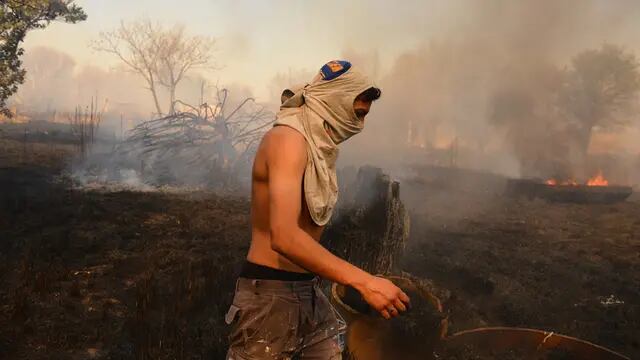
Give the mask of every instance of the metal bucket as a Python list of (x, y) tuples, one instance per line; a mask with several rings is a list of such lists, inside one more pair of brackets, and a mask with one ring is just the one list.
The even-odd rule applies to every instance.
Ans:
[[(434, 349), (440, 342), (447, 331), (447, 318), (442, 315), (442, 320), (435, 324), (434, 329), (426, 329), (424, 338), (420, 339), (416, 352), (405, 347), (384, 346), (393, 340), (394, 335), (389, 325), (391, 321), (403, 321), (402, 315), (393, 320), (385, 320), (374, 311), (370, 312), (362, 311), (363, 307), (369, 307), (364, 303), (355, 303), (346, 299), (348, 289), (341, 285), (333, 284), (331, 290), (332, 301), (348, 323), (348, 327), (346, 339), (346, 346), (351, 359), (360, 360), (413, 359), (412, 353), (421, 353), (416, 359), (426, 360), (433, 356)], [(406, 277), (396, 276), (384, 276), (406, 292), (420, 296), (433, 307), (434, 312), (442, 314), (442, 306), (439, 299), (432, 293), (428, 287), (422, 285), (417, 281)]]
[(476, 355), (488, 355), (497, 358), (506, 354), (513, 353), (521, 354), (523, 359), (553, 359), (580, 360), (584, 359), (595, 360), (630, 360), (629, 358), (601, 346), (579, 339), (567, 336), (535, 329), (500, 327), (493, 327), (489, 328), (481, 328), (459, 332), (443, 339), (443, 349), (447, 354), (463, 352), (471, 348)]
[[(405, 349), (389, 349), (382, 345), (390, 334), (384, 330), (386, 321), (374, 313), (368, 314), (355, 310), (363, 305), (344, 302), (345, 286), (333, 284), (331, 288), (331, 300), (346, 320), (348, 325), (346, 344), (350, 360), (391, 360), (400, 359), (407, 360), (418, 359), (422, 360), (451, 357), (455, 359), (477, 358), (478, 355), (488, 359), (502, 359), (506, 356), (510, 359), (523, 359), (532, 360), (536, 359), (595, 360), (631, 360), (625, 356), (603, 347), (580, 339), (541, 330), (521, 328), (497, 327), (480, 328), (458, 332), (446, 337), (448, 322), (446, 316), (433, 331), (433, 336), (423, 339), (419, 353), (407, 353)], [(442, 313), (442, 306), (440, 301), (427, 287), (419, 285), (419, 281), (405, 277), (395, 276), (384, 276), (404, 290), (419, 294), (430, 303), (437, 312)]]

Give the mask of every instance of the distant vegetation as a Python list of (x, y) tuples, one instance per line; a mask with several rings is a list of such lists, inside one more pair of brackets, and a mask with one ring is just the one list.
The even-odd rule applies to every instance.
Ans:
[(75, 23), (86, 20), (87, 16), (83, 9), (69, 0), (2, 0), (0, 7), (0, 112), (7, 116), (12, 116), (6, 106), (6, 100), (18, 90), (18, 86), (24, 82), (26, 72), (22, 67), (22, 62), (20, 58), (24, 51), (21, 45), (29, 31), (33, 29), (41, 29), (46, 27), (53, 21), (59, 20), (69, 23)]
[(598, 49), (585, 50), (574, 56), (568, 68), (559, 68), (550, 64), (539, 63), (513, 72), (517, 74), (506, 81), (494, 92), (489, 105), (489, 121), (505, 131), (526, 176), (543, 174), (570, 177), (576, 174), (559, 174), (576, 168), (572, 165), (584, 166), (594, 130), (612, 130), (630, 125), (633, 119), (632, 113), (638, 105), (638, 95), (640, 88), (639, 64), (634, 54), (619, 46), (607, 44)]

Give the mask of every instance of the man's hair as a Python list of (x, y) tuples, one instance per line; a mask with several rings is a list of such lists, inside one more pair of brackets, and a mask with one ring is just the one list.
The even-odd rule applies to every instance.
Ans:
[(286, 89), (282, 92), (281, 96), (289, 98), (290, 97), (294, 96), (295, 94), (292, 90), (288, 89)]
[(295, 95), (293, 91), (289, 89), (286, 89), (282, 92), (281, 97), (281, 104), (282, 104), (289, 99)]
[(285, 102), (286, 101), (292, 98), (295, 93), (292, 91), (288, 89), (284, 89), (284, 90), (280, 96), (280, 105), (284, 104)]
[(381, 95), (381, 90), (378, 88), (374, 87), (370, 87), (357, 96), (357, 99), (359, 99), (363, 101), (368, 101), (372, 102), (379, 99)]

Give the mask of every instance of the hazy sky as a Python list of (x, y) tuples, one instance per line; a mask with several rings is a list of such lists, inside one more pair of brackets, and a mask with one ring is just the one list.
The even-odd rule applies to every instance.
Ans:
[[(316, 69), (325, 61), (340, 57), (345, 48), (364, 53), (378, 53), (382, 69), (388, 68), (399, 54), (416, 46), (428, 39), (465, 28), (465, 23), (476, 16), (479, 9), (488, 8), (491, 12), (491, 5), (484, 7), (482, 1), (408, 0), (397, 2), (386, 0), (313, 1), (309, 0), (184, 0), (76, 0), (90, 16), (86, 22), (74, 25), (55, 23), (46, 29), (30, 32), (25, 43), (27, 50), (36, 46), (49, 46), (73, 56), (80, 63), (89, 63), (109, 68), (116, 61), (108, 55), (95, 53), (86, 45), (102, 31), (113, 29), (122, 20), (130, 20), (145, 17), (168, 24), (184, 23), (191, 33), (214, 36), (219, 39), (218, 54), (219, 63), (225, 67), (209, 77), (213, 80), (219, 80), (223, 83), (242, 83), (252, 88), (260, 96), (266, 96), (266, 83), (278, 72), (287, 73), (289, 69)], [(594, 0), (598, 18), (607, 23), (608, 29), (598, 29), (600, 24), (594, 21), (591, 27), (579, 30), (589, 34), (591, 40), (601, 38), (601, 42), (607, 40), (607, 36), (619, 38), (630, 46), (639, 39), (636, 19), (640, 16), (640, 6), (633, 6), (634, 0), (622, 0), (616, 1)], [(617, 28), (611, 28), (611, 24), (618, 24)]]
[[(316, 69), (326, 61), (337, 58), (347, 49), (366, 54), (378, 54), (381, 70), (388, 69), (398, 55), (428, 41), (456, 31), (464, 35), (465, 24), (472, 21), (482, 11), (500, 11), (500, 1), (460, 0), (405, 0), (396, 2), (388, 0), (327, 0), (321, 1), (299, 0), (136, 0), (76, 0), (88, 13), (88, 21), (73, 25), (55, 23), (46, 29), (30, 32), (25, 43), (27, 50), (36, 46), (49, 46), (73, 56), (79, 64), (89, 63), (107, 68), (116, 62), (110, 55), (95, 53), (88, 47), (89, 41), (97, 36), (99, 32), (112, 29), (120, 22), (145, 17), (168, 24), (182, 23), (193, 33), (210, 35), (219, 38), (218, 61), (224, 68), (207, 76), (224, 84), (239, 83), (251, 87), (259, 97), (268, 96), (267, 84), (277, 72), (286, 73), (291, 69)], [(576, 6), (576, 13), (590, 11), (599, 13), (589, 25), (572, 31), (584, 32), (590, 44), (577, 44), (567, 52), (575, 53), (577, 49), (606, 41), (618, 41), (628, 46), (636, 46), (640, 28), (636, 21), (640, 16), (640, 4), (634, 6), (635, 0), (584, 0), (585, 7)], [(538, 21), (526, 18), (527, 14), (521, 14), (522, 18), (492, 18), (503, 22)], [(546, 14), (532, 14), (538, 18)]]
[(270, 0), (190, 0), (177, 2), (173, 0), (77, 0), (88, 14), (88, 21), (74, 25), (55, 23), (46, 29), (30, 32), (25, 43), (27, 50), (36, 46), (49, 46), (73, 56), (80, 64), (87, 63), (107, 67), (115, 63), (113, 58), (104, 54), (94, 53), (87, 45), (99, 32), (112, 29), (122, 21), (145, 17), (168, 24), (183, 23), (191, 33), (211, 35), (219, 39), (218, 53), (219, 63), (225, 67), (210, 77), (224, 82), (239, 82), (250, 86), (260, 95), (266, 95), (266, 83), (278, 72), (286, 73), (290, 69), (318, 69), (325, 61), (338, 58), (345, 48), (353, 48), (363, 52), (377, 51), (383, 66), (387, 66), (402, 51), (415, 46), (428, 34), (447, 26), (438, 19), (451, 10), (446, 1), (435, 2), (425, 13), (423, 1), (404, 0), (401, 6), (392, 6), (388, 0), (334, 1)]
[[(640, 0), (254, 0), (76, 0), (88, 13), (88, 21), (74, 25), (55, 23), (46, 29), (29, 32), (25, 44), (28, 54), (34, 54), (39, 68), (50, 68), (39, 80), (23, 86), (26, 104), (41, 103), (47, 109), (68, 109), (88, 102), (88, 96), (99, 94), (117, 104), (135, 104), (141, 114), (151, 114), (150, 98), (141, 81), (118, 72), (109, 73), (82, 65), (93, 65), (107, 70), (118, 63), (112, 55), (92, 52), (88, 43), (102, 32), (117, 28), (119, 22), (145, 18), (168, 25), (183, 24), (192, 34), (209, 35), (219, 39), (215, 60), (223, 68), (205, 75), (209, 81), (231, 89), (237, 98), (247, 96), (246, 87), (262, 103), (277, 109), (279, 91), (291, 81), (307, 80), (326, 61), (346, 57), (373, 73), (384, 94), (369, 118), (366, 132), (347, 145), (343, 154), (351, 154), (351, 158), (372, 159), (372, 153), (387, 157), (390, 163), (401, 159), (408, 132), (424, 134), (424, 139), (410, 141), (447, 146), (455, 139), (470, 148), (507, 150), (508, 158), (496, 157), (482, 166), (507, 174), (518, 174), (510, 145), (491, 122), (492, 100), (501, 89), (519, 89), (537, 99), (545, 98), (543, 69), (571, 67), (570, 58), (587, 49), (598, 49), (605, 43), (620, 45), (640, 56)], [(177, 96), (194, 105), (199, 99), (199, 81), (186, 82), (191, 87), (185, 85)], [(78, 66), (68, 66), (73, 62), (53, 51), (34, 50), (42, 45), (70, 55)], [(56, 67), (56, 57), (63, 58), (66, 67)], [(544, 148), (547, 140), (543, 136), (535, 142)], [(80, 75), (69, 75), (72, 68)], [(631, 138), (628, 143), (638, 144)]]

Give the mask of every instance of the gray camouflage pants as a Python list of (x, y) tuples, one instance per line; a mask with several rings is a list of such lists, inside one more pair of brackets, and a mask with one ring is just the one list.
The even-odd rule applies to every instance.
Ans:
[(227, 354), (227, 360), (282, 360), (289, 359), (312, 360), (340, 360), (342, 351), (342, 336), (346, 326), (319, 287), (317, 280), (303, 281), (255, 280), (239, 277), (233, 302), (227, 313), (225, 320), (232, 327), (229, 338), (230, 347)]

